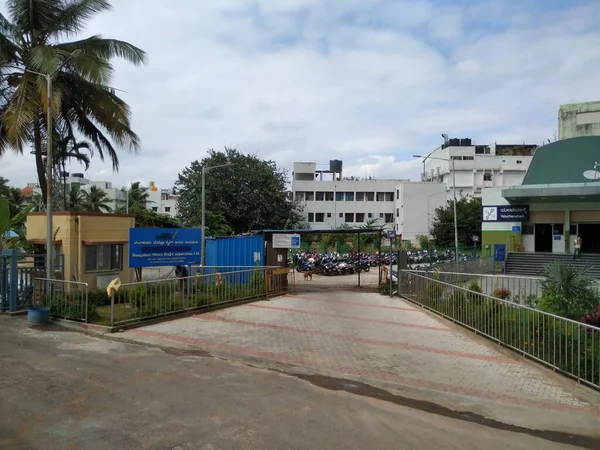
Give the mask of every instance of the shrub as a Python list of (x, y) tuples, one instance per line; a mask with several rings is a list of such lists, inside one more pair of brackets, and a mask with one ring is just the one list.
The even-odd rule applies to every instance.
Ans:
[(539, 308), (546, 312), (570, 318), (578, 318), (595, 308), (599, 302), (598, 294), (593, 285), (594, 281), (588, 274), (592, 266), (587, 265), (582, 269), (573, 265), (561, 262), (556, 262), (547, 266), (544, 270), (544, 279), (542, 282), (542, 298), (540, 299)]
[(585, 316), (581, 318), (581, 322), (585, 323), (585, 324), (597, 327), (600, 327), (600, 304), (593, 309)]
[(478, 282), (474, 280), (469, 284), (468, 289), (469, 290), (473, 292), (479, 293), (483, 293), (483, 291), (481, 287)]
[(493, 297), (498, 298), (504, 300), (509, 300), (511, 296), (511, 291), (507, 288), (495, 288), (492, 294)]
[(137, 284), (127, 290), (125, 294), (131, 306), (132, 307), (139, 308), (145, 303), (148, 296), (148, 292), (146, 284)]

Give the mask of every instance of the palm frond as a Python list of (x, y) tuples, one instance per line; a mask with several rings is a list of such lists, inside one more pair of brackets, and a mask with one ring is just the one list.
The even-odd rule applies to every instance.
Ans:
[(99, 60), (109, 61), (113, 58), (121, 58), (137, 66), (147, 63), (147, 53), (141, 49), (125, 41), (104, 38), (100, 35), (95, 35), (82, 40), (54, 45), (55, 48), (65, 51), (69, 54), (76, 50), (80, 50), (82, 55), (95, 58)]
[(83, 31), (88, 22), (97, 14), (102, 12), (111, 10), (112, 6), (108, 0), (77, 0), (70, 2), (62, 8), (57, 18), (53, 33), (55, 35), (73, 35)]

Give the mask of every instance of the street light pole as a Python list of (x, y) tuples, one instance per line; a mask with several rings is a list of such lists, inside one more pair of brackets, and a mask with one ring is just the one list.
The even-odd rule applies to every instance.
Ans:
[[(441, 158), (435, 157), (429, 155), (425, 158), (449, 162), (452, 168), (452, 173), (453, 205), (454, 227), (455, 256), (455, 260), (457, 263), (459, 259), (458, 254), (458, 231), (457, 210), (456, 189), (455, 166), (455, 160), (450, 157), (450, 159)], [(413, 157), (418, 158), (422, 158), (422, 155), (413, 155)]]
[(455, 160), (451, 159), (452, 164), (453, 180), (453, 210), (454, 220), (455, 254), (455, 260), (457, 263), (459, 259), (458, 256), (458, 240), (457, 209), (456, 188), (456, 184), (455, 173), (456, 175), (455, 166)]
[(54, 278), (54, 257), (53, 214), (53, 202), (52, 198), (53, 178), (53, 120), (52, 101), (53, 97), (52, 92), (52, 77), (75, 56), (81, 52), (81, 50), (75, 50), (50, 74), (46, 74), (26, 69), (25, 71), (44, 77), (47, 85), (47, 120), (46, 155), (47, 159), (46, 170), (46, 186), (47, 190), (46, 194), (46, 278), (49, 280)]
[(233, 164), (228, 162), (227, 164), (205, 167), (207, 166), (202, 166), (202, 180), (201, 184), (202, 194), (201, 220), (202, 237), (201, 254), (201, 266), (204, 267), (205, 263), (205, 244), (206, 240), (205, 225), (205, 180), (206, 172), (211, 171), (209, 170), (230, 166)]

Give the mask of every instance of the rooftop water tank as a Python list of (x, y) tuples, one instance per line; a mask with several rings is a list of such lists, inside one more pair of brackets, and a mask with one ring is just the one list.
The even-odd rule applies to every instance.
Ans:
[(340, 160), (330, 160), (330, 172), (339, 173), (343, 172), (342, 171), (343, 162)]

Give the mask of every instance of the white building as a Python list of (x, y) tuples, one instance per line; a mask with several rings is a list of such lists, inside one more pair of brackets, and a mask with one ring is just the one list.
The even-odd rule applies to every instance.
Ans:
[(453, 177), (452, 168), (454, 163), (457, 196), (466, 196), (481, 197), (482, 189), (488, 187), (506, 187), (521, 184), (533, 157), (537, 146), (525, 144), (507, 145), (494, 144), (488, 145), (476, 145), (469, 139), (447, 139), (445, 143), (433, 151), (423, 159), (424, 167), (422, 180), (432, 182), (441, 182), (445, 184), (448, 192), (448, 199), (452, 198)]
[[(93, 181), (87, 178), (85, 178), (83, 173), (69, 173), (65, 179), (67, 192), (68, 193), (73, 185), (81, 190), (89, 192), (89, 190), (93, 185), (107, 194), (108, 200), (107, 204), (111, 209), (113, 211), (123, 206), (125, 203), (126, 198), (119, 188), (114, 188), (111, 182), (103, 181)], [(33, 193), (41, 195), (41, 190), (37, 183), (29, 183), (28, 186), (33, 186)], [(62, 184), (60, 185), (55, 184), (54, 189), (62, 188)]]
[(417, 235), (429, 235), (430, 221), (436, 208), (445, 204), (445, 185), (441, 183), (428, 183), (405, 180), (343, 178), (342, 173), (342, 161), (332, 160), (328, 167), (318, 168), (316, 162), (295, 162), (292, 177), (292, 197), (302, 206), (304, 218), (311, 228), (320, 230), (335, 229), (344, 224), (354, 227), (361, 227), (368, 223), (394, 230), (401, 235), (403, 240), (418, 241)]
[(558, 125), (558, 131), (559, 139), (566, 139), (575, 137), (592, 136), (600, 136), (600, 101), (560, 105), (559, 110)]
[(160, 189), (155, 185), (154, 181), (150, 181), (150, 185), (148, 189), (149, 199), (147, 206), (147, 208), (155, 212), (168, 215), (175, 218), (177, 214), (177, 207), (178, 197), (172, 190), (164, 189)]

